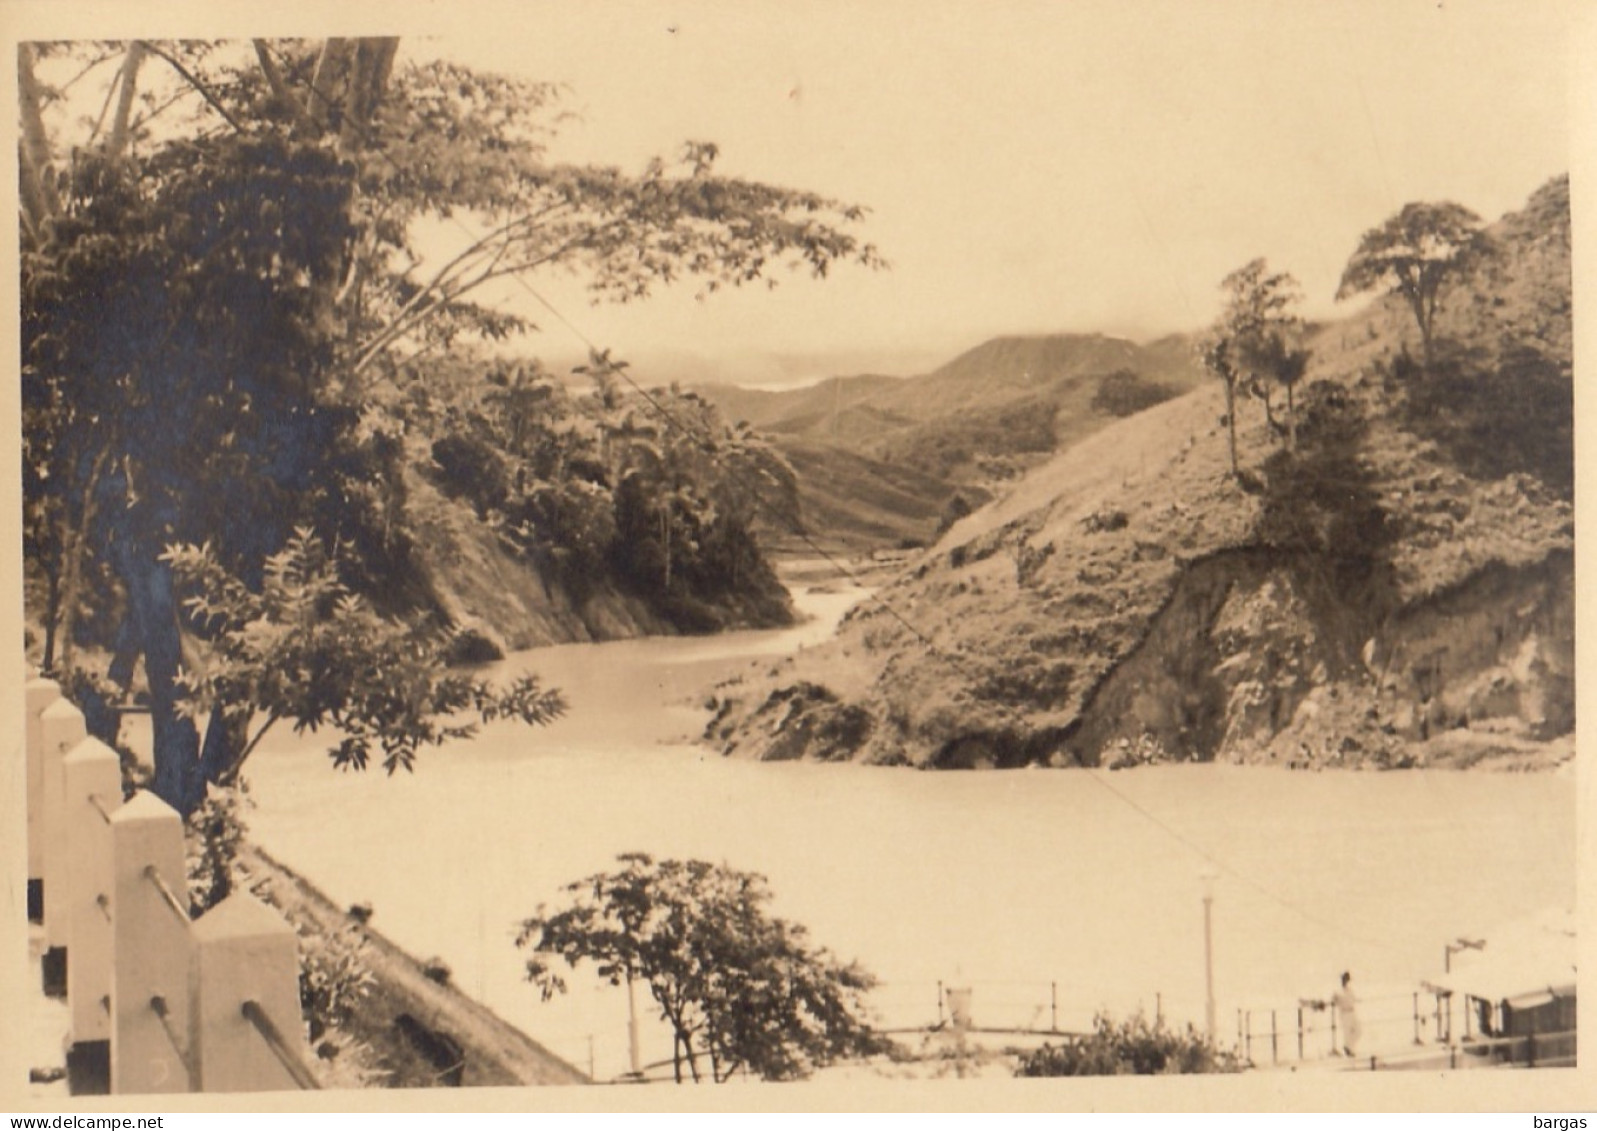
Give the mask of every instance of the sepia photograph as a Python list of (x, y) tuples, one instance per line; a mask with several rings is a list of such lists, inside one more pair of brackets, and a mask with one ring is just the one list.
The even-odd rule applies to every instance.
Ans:
[(10, 752), (6, 759), (0, 1108), (18, 1111), (1541, 1111), (1597, 1108), (1576, 1032), (1588, 794), (1577, 771), (1576, 430), (1576, 218), (1591, 216), (1594, 10), (1574, 0), (833, 2), (382, 5), (0, 3), (17, 226), (5, 238), (4, 465)]

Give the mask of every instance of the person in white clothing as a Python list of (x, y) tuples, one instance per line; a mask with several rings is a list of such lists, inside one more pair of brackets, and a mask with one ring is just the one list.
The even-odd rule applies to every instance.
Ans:
[(1337, 1012), (1337, 1019), (1342, 1039), (1342, 1052), (1351, 1058), (1357, 1055), (1357, 1046), (1362, 1032), (1357, 1011), (1357, 998), (1351, 983), (1351, 974), (1345, 971), (1341, 976), (1340, 989), (1333, 995), (1332, 1004)]

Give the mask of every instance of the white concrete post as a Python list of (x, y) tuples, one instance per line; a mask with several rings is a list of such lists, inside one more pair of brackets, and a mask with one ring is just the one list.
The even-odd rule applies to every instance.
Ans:
[(59, 685), (53, 679), (33, 678), (25, 683), (25, 749), (26, 767), (27, 875), (31, 884), (42, 882), (44, 852), (43, 737), (40, 716), (43, 710), (60, 697)]
[(66, 755), (87, 736), (86, 725), (81, 711), (67, 699), (59, 698), (41, 712), (41, 791), (44, 821), (43, 832), (46, 943), (51, 949), (64, 948), (68, 945), (68, 917), (65, 900), (67, 865), (70, 853), (63, 822), (64, 788), (62, 764)]
[(110, 1039), (109, 997), (111, 985), (111, 831), (108, 816), (122, 804), (120, 763), (116, 752), (95, 738), (87, 738), (63, 759), (65, 791), (64, 820), (72, 850), (69, 863), (67, 892), (70, 960), (67, 985), (73, 1043)]
[[(193, 923), (194, 957), (191, 988), (198, 1082), (203, 1092), (293, 1090), (303, 1085), (296, 1072), (309, 1076), (303, 1066), (310, 1058), (301, 1015), (298, 987), (298, 953), (296, 932), (277, 912), (245, 892), (234, 893)], [(245, 1011), (246, 1002), (254, 1002), (258, 1017), (265, 1017), (266, 1036)]]
[[(113, 865), (111, 1090), (113, 1094), (193, 1091), (190, 1070), (193, 1043), (189, 1031), (189, 968), (192, 947), (185, 876), (183, 830), (178, 813), (153, 794), (143, 790), (112, 814)], [(179, 906), (175, 908), (161, 890), (163, 883)]]

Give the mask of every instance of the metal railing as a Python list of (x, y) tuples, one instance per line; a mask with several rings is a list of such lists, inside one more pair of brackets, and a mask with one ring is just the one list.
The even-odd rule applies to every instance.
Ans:
[(166, 905), (186, 924), (192, 921), (188, 908), (161, 876), (154, 864), (144, 867), (143, 876), (150, 881), (162, 897)]
[(190, 1090), (195, 1090), (197, 1078), (196, 1068), (190, 1050), (179, 1035), (172, 1020), (166, 1000), (160, 994), (149, 998), (149, 1008), (155, 1015), (188, 1079)]
[(1423, 1070), (1498, 1067), (1541, 1068), (1574, 1066), (1577, 1061), (1577, 1031), (1568, 1030), (1548, 1033), (1531, 1033), (1500, 1037), (1475, 1038), (1400, 1054), (1376, 1055), (1356, 1067), (1373, 1071), (1390, 1070)]
[[(1345, 1040), (1338, 1010), (1328, 1001), (1300, 997), (1295, 1005), (1237, 1009), (1236, 1048), (1248, 1064), (1271, 1066), (1344, 1055)], [(1451, 1038), (1451, 1015), (1442, 995), (1422, 989), (1360, 998), (1358, 1003), (1359, 1043), (1367, 1047), (1372, 1043), (1409, 1043), (1416, 1046), (1445, 1041)]]
[(309, 1067), (298, 1055), (259, 1003), (252, 999), (244, 1001), (241, 1007), (242, 1015), (252, 1024), (274, 1056), (301, 1090), (320, 1090), (320, 1083)]
[[(1471, 1029), (1472, 1010), (1465, 1002), (1462, 1040), (1455, 1038), (1451, 991), (1425, 984), (1418, 990), (1359, 999), (1360, 1046), (1348, 1062), (1349, 1068), (1442, 1068), (1473, 1067), (1492, 1057), (1494, 1063), (1545, 1066), (1574, 1063), (1574, 1030), (1507, 1036), (1473, 1035)], [(1346, 1057), (1337, 1010), (1328, 1002), (1301, 998), (1295, 1007), (1238, 1009), (1236, 1047), (1244, 1062), (1261, 1068)]]

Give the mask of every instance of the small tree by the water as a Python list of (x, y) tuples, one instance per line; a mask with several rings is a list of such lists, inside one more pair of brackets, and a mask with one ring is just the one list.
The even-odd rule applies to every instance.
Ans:
[(673, 1069), (679, 1083), (685, 1067), (695, 1082), (702, 1080), (701, 1059), (707, 1059), (712, 1081), (723, 1082), (742, 1070), (766, 1080), (797, 1079), (840, 1059), (879, 1052), (883, 1044), (862, 1018), (863, 998), (876, 979), (856, 963), (845, 964), (810, 943), (805, 927), (766, 914), (770, 893), (764, 877), (701, 861), (654, 860), (644, 853), (621, 854), (622, 869), (565, 885), (572, 905), (552, 914), (540, 913), (522, 923), (515, 945), (533, 950), (526, 973), (547, 1000), (567, 987), (545, 958), (556, 955), (573, 968), (586, 960), (612, 985), (643, 982), (673, 1033)]

